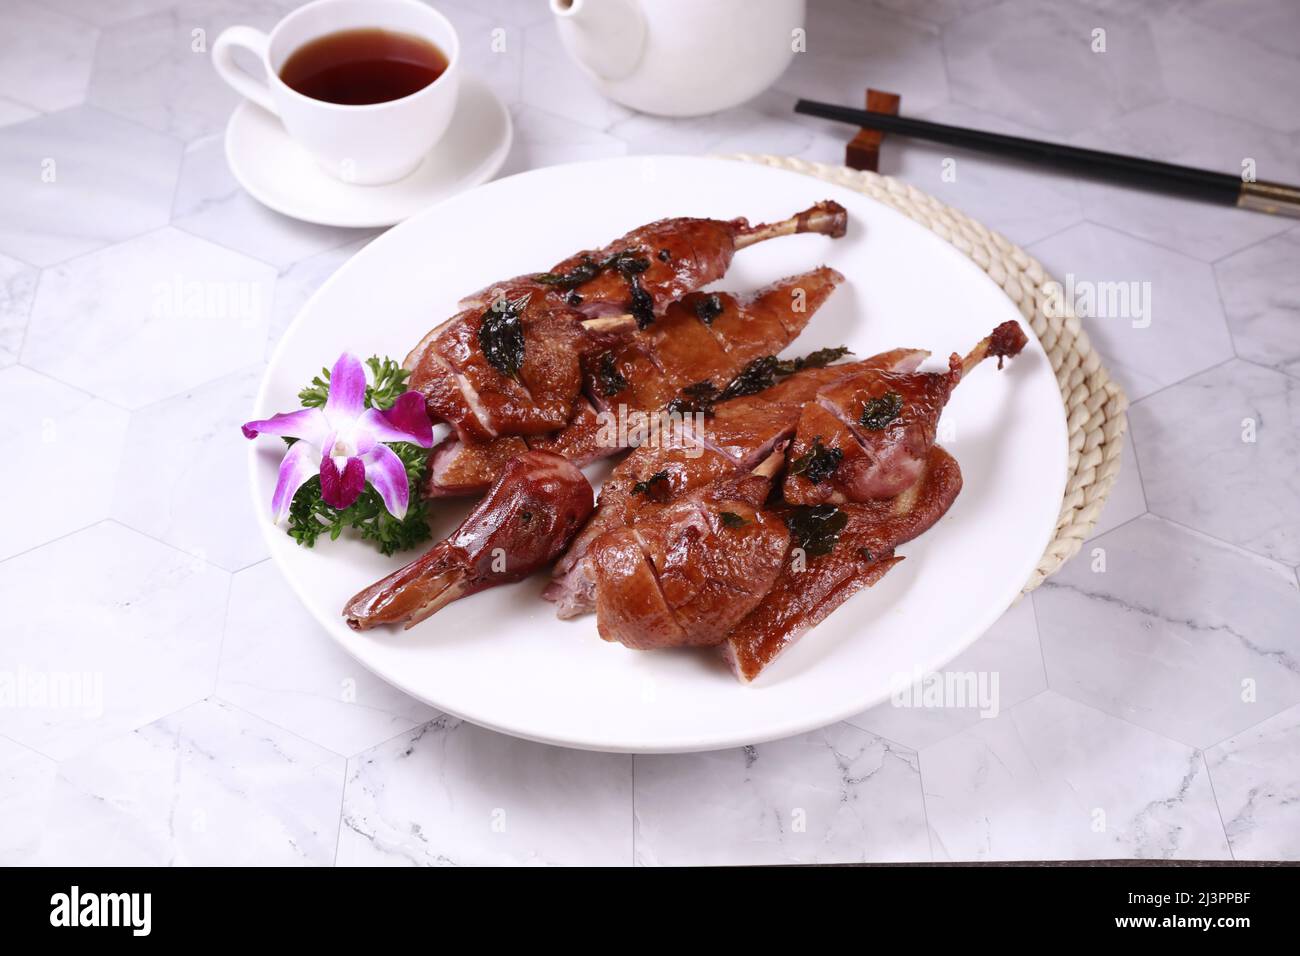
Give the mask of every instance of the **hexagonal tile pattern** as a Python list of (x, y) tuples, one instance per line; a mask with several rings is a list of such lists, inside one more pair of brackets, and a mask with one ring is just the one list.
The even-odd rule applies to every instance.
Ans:
[(1300, 860), (1300, 754), (1295, 743), (1300, 739), (1300, 707), (1294, 707), (1206, 751), (1206, 759), (1234, 858), (1240, 860)]
[(196, 704), (63, 762), (50, 798), (49, 815), (60, 824), (46, 829), (31, 862), (41, 865), (86, 866), (151, 866), (328, 865), (333, 859), (344, 767), (343, 759), (230, 706), (216, 701)]
[(922, 20), (874, 8), (867, 16), (857, 0), (827, 0), (808, 4), (805, 25), (807, 50), (796, 53), (787, 71), (777, 80), (776, 88), (800, 97), (860, 106), (867, 86), (883, 86), (906, 94), (903, 110), (914, 112), (934, 107), (949, 98), (938, 28)]
[[(1023, 599), (1009, 609), (977, 642), (934, 674), (918, 674), (913, 685), (906, 692), (847, 721), (870, 732), (919, 750), (982, 720), (993, 719), (1005, 710), (1047, 688), (1032, 601)], [(952, 697), (938, 692), (942, 687), (952, 687)]]
[(38, 270), (19, 261), (0, 255), (0, 368), (16, 361), (23, 339), (37, 282)]
[[(330, 864), (663, 864), (1113, 857), (1300, 859), (1300, 642), (1300, 440), (1295, 380), (1300, 376), (1300, 230), (1286, 220), (1122, 190), (916, 141), (886, 140), (881, 167), (1025, 246), (1077, 294), (1084, 325), (1133, 401), (1118, 479), (1082, 553), (940, 673), (993, 696), (967, 706), (921, 693), (794, 739), (708, 754), (634, 757), (560, 750), (497, 735), (435, 712), (370, 675), (331, 643), (264, 557), (243, 466), (248, 443), (238, 432), (271, 349), (310, 295), (372, 236), (284, 220), (243, 195), (224, 166), (222, 129), (239, 98), (217, 78), (207, 54), (221, 29), (238, 22), (266, 28), (303, 0), (10, 0), (0, 5), (0, 439), (21, 461), (0, 482), (11, 507), (0, 536), (0, 598), (11, 610), (0, 643), (0, 864)], [(723, 114), (675, 120), (642, 116), (603, 98), (564, 50), (543, 0), (432, 0), (459, 28), (465, 64), (511, 107), (517, 138), (502, 174), (563, 162), (633, 153), (770, 152), (841, 164), (850, 127), (791, 114), (796, 95), (857, 105), (867, 84), (899, 90), (906, 115), (1237, 172), (1249, 156), (1260, 179), (1300, 181), (1300, 4), (1285, 0), (894, 0), (810, 2), (807, 47), (773, 88)], [(1107, 52), (1091, 52), (1095, 28), (1106, 30)]]
[(368, 235), (344, 245), (297, 262), (282, 272), (276, 280), (268, 332), (267, 354), (268, 358), (281, 337), (314, 292), (342, 265), (369, 242), (372, 237)]
[(996, 720), (984, 721), (920, 753), (935, 860), (961, 861), (1135, 858), (1158, 859), (1228, 859), (1230, 855), (1201, 753), (1048, 691), (1006, 712)]
[(1183, 255), (1091, 223), (1081, 223), (1028, 249), (1062, 285), (1062, 299), (1072, 302), (1095, 347), (1105, 357), (1108, 369), (1134, 400), (1233, 357), (1233, 350), (1210, 267)]
[[(1261, 126), (1181, 103), (1167, 102), (1140, 109), (1074, 139), (1080, 145), (1241, 175), (1245, 160), (1253, 160), (1257, 179), (1290, 182), (1300, 180), (1300, 159), (1293, 138)], [(1293, 224), (1284, 217), (1242, 214), (1239, 209), (1081, 180), (1078, 188), (1087, 218), (1210, 262), (1289, 228)]]
[(1215, 265), (1215, 273), (1236, 352), (1241, 358), (1300, 376), (1300, 270), (1295, 266), (1300, 260), (1300, 227), (1222, 260)]
[(185, 0), (180, 4), (104, 28), (100, 39), (88, 95), (89, 103), (185, 142), (220, 131), (241, 98), (218, 77), (209, 60), (209, 51), (219, 34), (225, 27), (240, 24), (268, 30), (296, 3), (277, 4), (271, 0)]
[[(951, 205), (1023, 246), (1055, 234), (1083, 219), (1075, 180), (1032, 167), (912, 139), (903, 144), (886, 141), (881, 153), (880, 172), (899, 177)], [(923, 118), (941, 123), (979, 128), (1010, 135), (1035, 136), (1033, 130), (989, 113), (950, 103), (925, 112)], [(833, 162), (843, 163), (843, 144)]]
[(524, 105), (511, 108), (514, 125), (514, 143), (500, 174), (506, 176), (532, 169), (569, 162), (625, 155), (628, 151), (628, 144), (621, 138), (589, 128), (564, 117), (532, 106)]
[(0, 88), (8, 98), (42, 111), (62, 110), (80, 103), (85, 95), (95, 51), (98, 33), (94, 27), (50, 9), (48, 4), (18, 0), (8, 0), (0, 9)]
[(247, 483), (247, 442), (237, 426), (249, 417), (263, 372), (260, 365), (140, 409), (130, 418), (122, 464), (117, 474), (112, 515), (122, 523), (232, 572), (262, 560), (267, 555), (248, 494), (236, 493)]
[(1300, 130), (1300, 112), (1296, 111), (1293, 91), (1300, 87), (1300, 58), (1276, 53), (1255, 42), (1194, 21), (1177, 11), (1152, 21), (1151, 28), (1166, 88), (1173, 97), (1230, 116), (1239, 117), (1265, 127), (1285, 132)]
[(146, 724), (201, 698), (212, 690), (229, 584), (229, 574), (109, 521), (6, 561), (0, 579), (0, 599), (9, 610), (5, 641), (0, 646), (0, 667), (24, 686), (23, 706), (0, 708), (0, 733), (58, 760)]
[(275, 273), (269, 266), (169, 227), (48, 270), (40, 283), (22, 354), (22, 362), (122, 405), (136, 408), (262, 361)]
[(0, 441), (16, 463), (0, 476), (0, 495), (14, 505), (8, 510), (0, 540), (0, 560), (77, 530), (108, 516), (111, 500), (111, 486), (121, 459), (128, 413), (21, 366), (0, 370)]
[(878, 5), (895, 12), (918, 17), (937, 23), (945, 23), (969, 13), (980, 11), (996, 4), (1000, 0), (879, 0)]
[(1247, 39), (1280, 53), (1300, 58), (1300, 8), (1291, 0), (1254, 0), (1249, 4), (1242, 4), (1229, 0), (1187, 0), (1180, 7), (1180, 12), (1189, 18), (1217, 30)]
[(111, 3), (105, 3), (101, 0), (44, 0), (45, 5), (99, 26), (105, 26), (160, 12), (175, 5), (177, 0), (115, 0)]
[(1088, 548), (1032, 594), (1051, 689), (1192, 746), (1208, 747), (1300, 701), (1300, 640), (1294, 623), (1300, 618), (1300, 591), (1291, 570), (1148, 514), (1091, 542)]
[(500, 864), (627, 865), (632, 858), (631, 756), (556, 748), (504, 736), (449, 717), (442, 717), (349, 760), (337, 859), (339, 865), (495, 865)]
[(747, 104), (714, 114), (684, 118), (663, 118), (639, 114), (612, 126), (608, 132), (626, 143), (627, 151), (633, 155), (668, 153), (698, 154), (702, 153), (770, 152), (789, 155), (801, 152), (809, 147), (815, 133), (811, 127), (792, 118), (794, 96), (774, 90), (759, 96)]
[(755, 746), (697, 754), (636, 756), (636, 860), (641, 865), (678, 865), (860, 862), (927, 859), (929, 849), (916, 753), (843, 723), (811, 733)]
[(93, 108), (81, 107), (0, 128), (0, 191), (6, 212), (0, 219), (0, 251), (32, 264), (43, 267), (159, 227), (167, 223), (181, 156), (180, 144)]
[(0, 738), (0, 865), (8, 867), (22, 865), (29, 860), (40, 840), (46, 820), (50, 793), (56, 776), (56, 763), (48, 758), (5, 738)]
[(798, 158), (813, 162), (820, 162), (836, 165), (841, 165), (845, 162), (846, 142), (843, 136), (841, 126), (840, 135), (835, 135), (828, 129), (813, 129), (813, 136), (808, 146), (796, 153), (792, 154)]
[(307, 223), (284, 216), (267, 208), (248, 195), (236, 182), (226, 163), (223, 136), (214, 136), (195, 142), (186, 150), (175, 197), (172, 224), (185, 231), (266, 262), (282, 270), (296, 262), (373, 234), (370, 230), (344, 229)]
[(1300, 441), (1295, 424), (1300, 420), (1300, 383), (1286, 375), (1237, 360), (1208, 371), (1138, 404), (1129, 411), (1150, 511), (1290, 565), (1300, 564), (1300, 489), (1295, 480), (1300, 457)]
[(1110, 531), (1145, 513), (1147, 505), (1134, 447), (1132, 427), (1125, 434), (1121, 451), (1120, 470), (1105, 501), (1101, 514), (1090, 532), (1089, 539), (1097, 537)]
[(484, 82), (508, 105), (520, 101), (525, 42), (525, 28), (530, 18), (521, 15), (527, 5), (515, 4), (516, 9), (498, 3), (495, 8), (486, 7), (480, 2), (456, 2), (439, 3), (438, 8), (454, 25), (460, 42), (462, 65), (465, 71)]
[(0, 97), (0, 127), (8, 126), (41, 116), (40, 112), (12, 101)]
[(447, 0), (445, 5), (456, 9), (469, 8), (504, 26), (527, 26), (541, 22), (550, 22), (553, 17), (548, 4), (519, 3), (518, 0)]
[[(1122, 13), (1024, 0), (1009, 0), (990, 9), (967, 15), (943, 27), (943, 45), (953, 100), (1023, 123), (1039, 130), (1060, 134), (1083, 130), (1134, 109), (1163, 99), (1165, 95), (1158, 73), (1151, 68), (1156, 59), (1154, 45), (1146, 24)], [(1094, 52), (1094, 30), (1105, 30), (1105, 52)], [(865, 84), (858, 84), (857, 100)]]
[(378, 679), (339, 648), (303, 608), (275, 566), (268, 560), (234, 575), (216, 692), (221, 698), (347, 757), (401, 734), (437, 716), (434, 710)]

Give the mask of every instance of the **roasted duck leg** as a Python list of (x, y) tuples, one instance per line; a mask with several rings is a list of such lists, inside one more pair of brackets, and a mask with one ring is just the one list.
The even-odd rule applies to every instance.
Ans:
[(565, 428), (547, 435), (503, 436), (492, 441), (480, 441), (459, 431), (431, 450), (429, 475), (423, 492), (429, 497), (478, 494), (494, 479), (503, 463), (529, 447), (555, 452), (581, 465), (621, 450), (628, 431), (604, 428), (600, 412), (621, 412), (623, 417), (653, 414), (676, 407), (679, 412), (702, 411), (732, 391), (754, 378), (755, 363), (768, 362), (796, 337), (843, 279), (837, 271), (825, 267), (784, 279), (746, 296), (694, 293), (673, 304), (656, 324), (590, 350), (582, 357), (585, 396), (578, 400)]
[(842, 506), (788, 507), (781, 509), (792, 531), (792, 549), (777, 579), (757, 607), (732, 629), (722, 650), (740, 681), (748, 683), (810, 628), (819, 623), (855, 593), (878, 582), (900, 560), (893, 549), (927, 531), (948, 511), (961, 489), (962, 479), (956, 461), (937, 445), (930, 448), (922, 470), (908, 490), (895, 498)]
[(456, 531), (421, 557), (354, 596), (342, 611), (350, 627), (360, 631), (382, 624), (404, 624), (408, 629), (457, 599), (500, 584), (517, 581), (548, 565), (566, 546), (593, 509), (593, 490), (582, 472), (560, 457), (542, 452), (527, 452), (508, 463), (494, 486)]
[(641, 226), (600, 249), (580, 251), (541, 273), (525, 275), (489, 286), (462, 301), (463, 308), (484, 308), (503, 298), (512, 299), (532, 291), (546, 304), (571, 308), (589, 317), (629, 312), (643, 327), (683, 296), (723, 277), (736, 250), (770, 239), (802, 233), (818, 233), (835, 238), (845, 235), (848, 212), (836, 202), (823, 201), (785, 220), (769, 224), (750, 225), (746, 219), (720, 220), (684, 217), (661, 220)]
[(603, 342), (650, 324), (683, 296), (723, 276), (735, 250), (771, 238), (809, 231), (840, 237), (846, 229), (846, 210), (826, 201), (782, 222), (752, 227), (744, 220), (668, 219), (639, 228), (601, 250), (580, 253), (545, 272), (498, 283), (462, 301), (462, 311), (427, 334), (405, 359), (412, 387), (425, 395), (431, 417), (452, 424), (463, 441), (484, 442), (504, 435), (538, 435), (562, 429), (570, 420), (580, 389), (579, 356), (599, 349)]
[[(670, 503), (711, 482), (748, 473), (771, 454), (776, 445), (792, 437), (803, 407), (826, 385), (843, 377), (873, 369), (914, 370), (929, 354), (920, 350), (898, 349), (862, 361), (798, 371), (770, 387), (752, 395), (721, 401), (706, 425), (703, 448), (669, 441), (636, 449), (616, 467), (603, 486), (597, 510), (556, 566), (555, 579), (543, 595), (557, 604), (557, 615), (566, 619), (595, 610), (595, 577), (586, 552), (597, 538), (608, 530), (636, 525)], [(637, 492), (638, 487), (654, 493)]]
[(780, 516), (763, 508), (775, 475), (785, 460), (779, 449), (749, 475), (718, 480), (666, 507), (636, 526), (616, 529), (599, 536), (589, 552), (595, 579), (597, 627), (602, 638), (637, 649), (718, 644), (742, 618), (757, 606), (777, 578), (789, 545), (790, 534)]
[(954, 353), (945, 372), (901, 371), (873, 369), (846, 377), (819, 390), (815, 399), (804, 407), (789, 454), (789, 465), (783, 487), (783, 497), (788, 503), (801, 505), (838, 504), (894, 497), (909, 488), (922, 472), (935, 441), (940, 415), (958, 382), (985, 358), (997, 358), (1000, 368), (1004, 358), (1016, 356), (1027, 342), (1025, 334), (1014, 320), (999, 325), (963, 358)]

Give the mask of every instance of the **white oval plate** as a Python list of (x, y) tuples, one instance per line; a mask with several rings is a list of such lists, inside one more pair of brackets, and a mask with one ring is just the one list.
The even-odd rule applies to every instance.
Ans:
[[(411, 631), (351, 632), (338, 613), (351, 595), (414, 556), (387, 559), (357, 541), (322, 542), (314, 550), (302, 549), (266, 518), (282, 446), (266, 439), (249, 450), (253, 493), (272, 555), (305, 605), (342, 647), (385, 680), (435, 707), (486, 727), (533, 740), (588, 749), (630, 752), (699, 751), (767, 741), (827, 725), (881, 702), (921, 673), (939, 668), (980, 636), (1011, 603), (1045, 551), (1061, 505), (1067, 466), (1067, 434), (1062, 403), (1049, 362), (1032, 333), (1029, 347), (1000, 373), (987, 362), (958, 387), (941, 423), (941, 441), (960, 461), (966, 486), (951, 511), (926, 536), (899, 549), (907, 558), (878, 585), (852, 598), (746, 688), (708, 651), (637, 652), (598, 639), (593, 618), (561, 623), (540, 597), (544, 576), (482, 593), (453, 604)], [(255, 418), (297, 407), (296, 392), (342, 351), (400, 357), (431, 327), (453, 313), (458, 297), (501, 277), (543, 269), (578, 249), (598, 246), (644, 222), (676, 215), (777, 220), (827, 197), (846, 205), (851, 223), (847, 237), (797, 236), (741, 250), (719, 288), (746, 290), (826, 262), (848, 277), (788, 353), (844, 344), (860, 357), (901, 345), (931, 349), (935, 367), (952, 351), (964, 351), (1002, 321), (1020, 317), (1003, 292), (960, 252), (906, 217), (860, 194), (799, 174), (736, 161), (678, 157), (616, 159), (547, 168), (500, 180), (448, 200), (376, 239), (337, 272), (304, 308), (277, 347), (259, 395)], [(451, 530), (468, 506), (446, 502), (437, 533)]]

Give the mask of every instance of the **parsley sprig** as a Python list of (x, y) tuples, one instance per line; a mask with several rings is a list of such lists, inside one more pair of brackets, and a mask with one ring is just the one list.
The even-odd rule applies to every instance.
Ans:
[[(365, 405), (383, 410), (391, 408), (399, 396), (407, 390), (406, 383), (410, 373), (390, 358), (381, 358), (376, 355), (366, 360), (365, 364), (370, 370), (371, 383), (366, 386)], [(300, 391), (298, 396), (304, 407), (324, 407), (328, 397), (330, 374), (329, 368), (322, 368), (321, 374), (313, 378), (310, 385)]]

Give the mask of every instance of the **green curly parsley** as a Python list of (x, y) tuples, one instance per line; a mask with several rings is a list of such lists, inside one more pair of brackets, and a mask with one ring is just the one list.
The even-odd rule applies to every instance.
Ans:
[[(390, 408), (407, 389), (406, 383), (410, 373), (390, 358), (381, 358), (376, 355), (366, 360), (365, 364), (371, 372), (370, 378), (373, 384), (368, 384), (365, 393), (365, 405), (383, 410)], [(304, 407), (324, 407), (328, 397), (330, 370), (323, 367), (321, 374), (313, 378), (311, 384), (299, 392), (298, 396)]]

